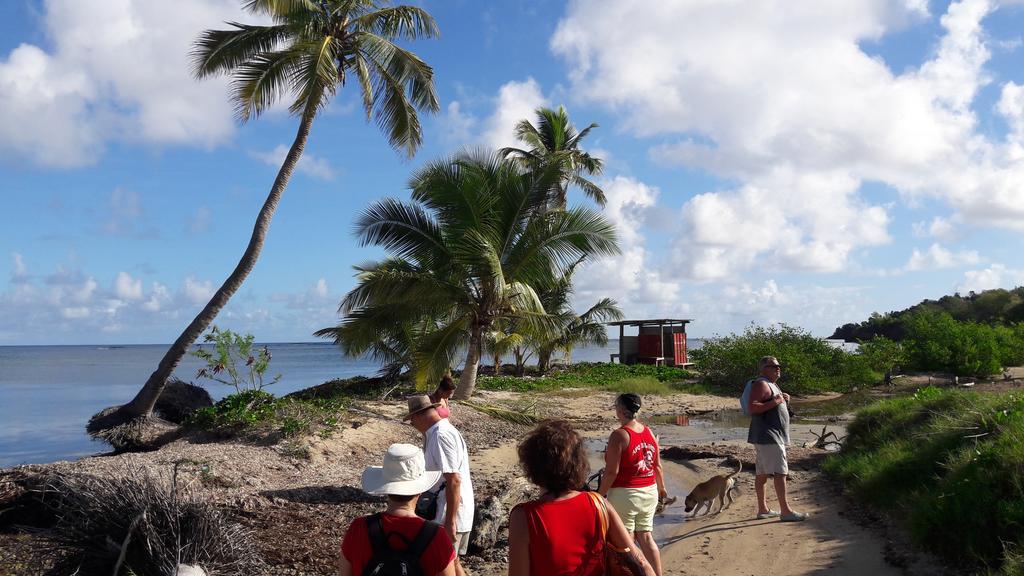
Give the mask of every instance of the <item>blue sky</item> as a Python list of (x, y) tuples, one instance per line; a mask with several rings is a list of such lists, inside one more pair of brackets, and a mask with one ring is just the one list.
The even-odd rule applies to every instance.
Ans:
[[(624, 253), (579, 271), (576, 302), (582, 308), (603, 296), (616, 298), (629, 317), (688, 316), (695, 337), (734, 332), (751, 323), (787, 322), (827, 336), (835, 326), (946, 294), (1024, 284), (1020, 234), (1024, 226), (1024, 7), (1015, 2), (895, 0), (720, 2), (591, 0), (486, 2), (429, 0), (420, 3), (436, 17), (443, 36), (412, 47), (434, 67), (442, 112), (424, 120), (425, 144), (411, 161), (392, 151), (374, 125), (365, 122), (354, 93), (343, 90), (314, 126), (305, 159), (283, 198), (258, 265), (216, 323), (270, 341), (300, 341), (337, 320), (336, 303), (353, 284), (352, 265), (381, 256), (378, 250), (358, 246), (350, 231), (360, 210), (384, 195), (407, 198), (406, 179), (419, 165), (467, 146), (513, 145), (511, 126), (538, 106), (564, 104), (577, 124), (600, 123), (585, 145), (607, 163), (601, 182), (610, 200), (605, 214), (619, 226)], [(173, 340), (236, 263), (297, 123), (280, 108), (245, 126), (234, 122), (224, 79), (196, 82), (188, 75), (186, 51), (198, 32), (230, 20), (252, 21), (233, 0), (49, 0), (0, 3), (0, 255), (8, 272), (0, 284), (0, 344), (163, 343)]]

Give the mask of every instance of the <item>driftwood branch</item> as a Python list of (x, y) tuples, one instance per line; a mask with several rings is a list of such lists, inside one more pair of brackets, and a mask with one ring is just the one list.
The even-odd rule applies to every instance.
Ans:
[(814, 432), (813, 430), (809, 432), (817, 439), (804, 443), (803, 448), (812, 448), (825, 449), (830, 446), (837, 446), (842, 447), (842, 444), (846, 437), (840, 437), (833, 431), (827, 431), (827, 425), (822, 428), (820, 433)]

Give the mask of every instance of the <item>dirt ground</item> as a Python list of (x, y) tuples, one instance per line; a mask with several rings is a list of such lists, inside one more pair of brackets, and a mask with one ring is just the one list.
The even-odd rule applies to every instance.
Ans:
[[(397, 401), (359, 404), (343, 428), (327, 438), (293, 439), (273, 445), (192, 437), (177, 441), (154, 452), (121, 456), (105, 456), (33, 467), (102, 475), (119, 474), (129, 468), (142, 468), (156, 475), (171, 475), (177, 466), (178, 479), (204, 498), (222, 505), (255, 532), (269, 575), (335, 574), (340, 541), (351, 519), (381, 509), (381, 500), (364, 494), (359, 488), (363, 467), (379, 463), (385, 448), (393, 442), (421, 443), (417, 432), (399, 421), (405, 406)], [(753, 461), (751, 447), (739, 441), (685, 446), (723, 457), (666, 463), (668, 485), (681, 501), (657, 520), (655, 534), (662, 547), (664, 574), (772, 575), (860, 574), (873, 576), (938, 573), (875, 519), (856, 509), (817, 471), (823, 450), (792, 449), (791, 497), (795, 508), (813, 514), (810, 520), (800, 525), (754, 520), (753, 472), (745, 470), (738, 475), (741, 492), (736, 502), (720, 514), (684, 520), (681, 502), (686, 492), (697, 482), (728, 468), (724, 456), (737, 456), (749, 465)], [(455, 404), (451, 421), (463, 432), (471, 452), (473, 481), (478, 501), (495, 494), (512, 504), (532, 491), (519, 474), (515, 446), (529, 428), (502, 421)], [(569, 418), (591, 441), (594, 468), (601, 466), (601, 442), (613, 428), (612, 393), (568, 392), (535, 397), (541, 415)], [(679, 394), (646, 398), (641, 416), (699, 415), (710, 411), (737, 408), (733, 398)], [(495, 548), (467, 558), (465, 564), (472, 575), (504, 574), (508, 543), (503, 536)], [(482, 392), (474, 401), (511, 405), (523, 399), (518, 393)], [(0, 534), (0, 551), (15, 545), (31, 547), (31, 538)], [(806, 431), (794, 436), (794, 445), (812, 439)], [(16, 574), (40, 574), (21, 565)]]

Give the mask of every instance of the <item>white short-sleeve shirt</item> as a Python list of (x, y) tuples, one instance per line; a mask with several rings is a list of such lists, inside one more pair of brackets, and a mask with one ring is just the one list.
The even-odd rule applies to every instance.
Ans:
[[(470, 474), (468, 451), (464, 439), (457, 429), (446, 419), (441, 419), (425, 432), (425, 461), (427, 470), (438, 470), (443, 473), (458, 473), (460, 477), (460, 505), (456, 517), (456, 531), (461, 533), (471, 531), (475, 505)], [(443, 490), (439, 495), (436, 522), (443, 524), (446, 510), (446, 495)]]

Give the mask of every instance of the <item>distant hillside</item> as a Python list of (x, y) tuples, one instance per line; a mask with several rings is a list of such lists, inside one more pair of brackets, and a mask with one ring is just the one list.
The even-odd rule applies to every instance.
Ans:
[(972, 291), (964, 297), (958, 293), (935, 300), (927, 299), (907, 309), (884, 314), (874, 313), (865, 321), (858, 323), (849, 323), (837, 328), (830, 338), (844, 340), (849, 342), (868, 341), (879, 335), (898, 341), (904, 338), (905, 332), (901, 319), (904, 315), (916, 312), (946, 312), (958, 321), (973, 322), (994, 325), (1003, 325), (1024, 322), (1024, 287), (1018, 287), (1011, 290), (995, 289), (976, 293)]

